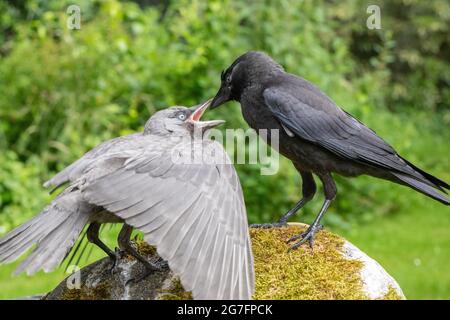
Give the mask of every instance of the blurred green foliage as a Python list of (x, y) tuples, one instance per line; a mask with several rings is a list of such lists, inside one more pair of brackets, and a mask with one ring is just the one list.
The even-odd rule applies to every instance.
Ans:
[[(369, 1), (358, 0), (352, 3), (348, 1), (337, 2), (333, 10), (334, 16), (343, 27), (339, 31), (339, 35), (351, 38), (350, 51), (363, 72), (367, 70), (384, 69), (388, 72), (386, 79), (388, 85), (382, 93), (387, 107), (391, 110), (403, 110), (412, 109), (434, 111), (439, 109), (448, 110), (450, 103), (450, 67), (449, 63), (450, 55), (450, 2), (443, 0), (423, 1), (419, 0)], [(365, 22), (368, 15), (362, 14), (369, 4), (375, 4), (380, 6), (382, 23), (380, 32), (374, 32), (368, 29)]]
[[(448, 38), (441, 36), (448, 33), (449, 5), (445, 1), (429, 4), (395, 1), (391, 4), (381, 3), (382, 30), (368, 30), (365, 25), (365, 2), (267, 1), (244, 2), (236, 1), (173, 1), (164, 13), (157, 1), (142, 7), (132, 2), (104, 1), (78, 1), (82, 15), (81, 30), (68, 30), (66, 8), (73, 2), (29, 0), (18, 4), (0, 1), (2, 34), (0, 72), (0, 147), (5, 161), (1, 162), (1, 220), (32, 214), (48, 197), (39, 195), (39, 184), (101, 141), (141, 129), (144, 122), (156, 110), (173, 104), (192, 105), (213, 95), (218, 86), (220, 71), (228, 66), (235, 57), (251, 49), (264, 50), (276, 58), (288, 71), (299, 74), (315, 83), (338, 103), (374, 128), (407, 155), (418, 156), (415, 140), (425, 139), (417, 129), (416, 120), (428, 124), (421, 127), (425, 133), (435, 126), (435, 132), (449, 124), (449, 84)], [(256, 166), (237, 166), (244, 186), (251, 221), (270, 220), (293, 204), (300, 195), (299, 178), (289, 162), (282, 160), (280, 174), (262, 178)], [(371, 179), (349, 181), (339, 179), (340, 195), (335, 208), (349, 218), (365, 209), (379, 207), (379, 213), (395, 212), (402, 201), (385, 201), (394, 193), (385, 191), (385, 184), (373, 184)], [(210, 113), (215, 117), (225, 118), (230, 128), (246, 126), (235, 103)], [(438, 173), (442, 172), (446, 164), (422, 157), (418, 163)], [(392, 117), (389, 110), (399, 110), (409, 115)], [(339, 215), (331, 221), (343, 224)], [(402, 38), (417, 37), (417, 41), (406, 41)], [(436, 13), (442, 19), (428, 19)], [(268, 194), (271, 201), (261, 202)], [(439, 133), (448, 138), (448, 130)], [(19, 176), (15, 176), (16, 172), (30, 172)], [(308, 212), (315, 212), (318, 207), (312, 207)], [(397, 94), (406, 90), (407, 95)]]
[[(446, 180), (450, 180), (449, 146), (450, 136), (450, 51), (449, 37), (450, 3), (446, 1), (395, 0), (391, 1), (269, 1), (195, 0), (122, 2), (115, 0), (76, 1), (29, 0), (20, 2), (0, 1), (0, 224), (7, 230), (38, 212), (50, 199), (40, 184), (103, 140), (140, 130), (153, 111), (172, 105), (192, 105), (211, 97), (219, 87), (219, 75), (237, 56), (249, 50), (263, 50), (270, 54), (290, 72), (298, 74), (315, 83), (341, 106), (374, 129), (411, 161)], [(343, 228), (381, 216), (414, 209), (417, 204), (432, 201), (403, 188), (367, 177), (350, 180), (338, 178), (339, 195), (327, 218), (327, 224)], [(300, 178), (288, 160), (281, 159), (279, 174), (272, 176), (259, 176), (259, 166), (237, 165), (244, 191), (250, 222), (274, 221), (300, 197)], [(205, 116), (227, 119), (226, 128), (246, 127), (237, 103), (230, 103)], [(369, 30), (366, 26), (368, 4), (378, 4), (381, 8), (382, 30)], [(75, 3), (81, 7), (81, 30), (68, 30), (66, 7)], [(321, 201), (317, 200), (306, 208), (306, 222), (319, 210)]]

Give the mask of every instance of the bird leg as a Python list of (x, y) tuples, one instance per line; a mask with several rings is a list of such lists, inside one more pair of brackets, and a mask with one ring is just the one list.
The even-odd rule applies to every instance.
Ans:
[(94, 244), (96, 245), (101, 249), (110, 257), (113, 262), (112, 270), (114, 269), (117, 263), (118, 258), (118, 253), (117, 251), (115, 252), (110, 249), (107, 245), (100, 240), (99, 235), (100, 223), (95, 222), (90, 224), (87, 230), (87, 238), (89, 242)]
[(287, 222), (289, 218), (297, 213), (299, 209), (300, 209), (308, 202), (312, 199), (316, 191), (316, 185), (313, 177), (311, 173), (300, 170), (297, 165), (294, 164), (298, 170), (302, 177), (302, 190), (303, 196), (295, 205), (295, 206), (282, 216), (278, 221), (273, 223), (255, 224), (250, 225), (251, 228), (263, 228), (265, 229), (277, 227), (283, 227), (287, 226)]
[(311, 224), (306, 231), (289, 239), (288, 242), (297, 241), (288, 251), (289, 252), (296, 249), (307, 241), (308, 241), (311, 249), (313, 248), (314, 240), (316, 233), (324, 227), (320, 223), (320, 222), (331, 203), (334, 199), (336, 195), (337, 191), (336, 186), (332, 177), (330, 173), (324, 174), (318, 174), (324, 186), (325, 200), (319, 213), (312, 224)]
[(302, 198), (301, 200), (297, 202), (295, 206), (286, 213), (276, 222), (272, 223), (254, 224), (250, 225), (251, 228), (261, 228), (265, 229), (279, 227), (283, 227), (287, 226), (287, 222), (290, 217), (296, 214), (298, 210), (304, 206), (310, 199), (306, 198)]
[(300, 241), (299, 241), (292, 246), (288, 251), (289, 252), (295, 249), (296, 249), (307, 241), (309, 242), (309, 245), (312, 250), (313, 247), (315, 234), (320, 230), (323, 229), (323, 226), (319, 224), (322, 218), (332, 201), (327, 199), (324, 203), (319, 213), (312, 224), (310, 225), (306, 231), (289, 239), (288, 242), (290, 242), (295, 241), (300, 239)]
[(169, 266), (168, 265), (167, 262), (161, 259), (157, 262), (151, 262), (144, 258), (134, 247), (130, 239), (132, 233), (133, 227), (126, 224), (124, 224), (120, 232), (118, 237), (118, 241), (119, 247), (121, 251), (129, 254), (144, 265), (146, 270), (142, 275), (136, 278), (132, 278), (128, 280), (126, 284), (133, 282), (138, 282), (144, 279), (151, 274), (156, 271), (161, 271)]
[(100, 240), (99, 235), (100, 224), (96, 222), (90, 224), (87, 230), (87, 237), (88, 241), (96, 245), (106, 253), (110, 258), (114, 260), (115, 258), (115, 253), (104, 243)]

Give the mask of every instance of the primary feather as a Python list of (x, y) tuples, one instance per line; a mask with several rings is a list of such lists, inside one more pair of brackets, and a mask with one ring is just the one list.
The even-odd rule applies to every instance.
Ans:
[[(168, 261), (170, 268), (180, 276), (183, 285), (187, 290), (191, 290), (197, 299), (249, 299), (252, 293), (254, 282), (252, 269), (253, 265), (245, 208), (241, 190), (235, 170), (230, 163), (196, 164), (175, 163), (168, 151), (176, 148), (180, 152), (190, 152), (191, 146), (189, 140), (183, 145), (182, 139), (169, 141), (163, 137), (149, 135), (140, 137), (141, 146), (133, 149), (126, 158), (121, 158), (121, 153), (111, 153), (111, 159), (122, 159), (122, 164), (109, 174), (97, 173), (103, 169), (94, 167), (83, 177), (85, 181), (80, 187), (83, 196), (86, 201), (103, 207), (118, 216), (130, 225), (144, 232), (144, 239), (149, 243), (156, 246), (160, 256)], [(217, 142), (202, 141), (202, 148), (213, 148), (217, 155), (228, 159), (222, 147)], [(230, 274), (236, 277), (236, 282), (229, 281)]]

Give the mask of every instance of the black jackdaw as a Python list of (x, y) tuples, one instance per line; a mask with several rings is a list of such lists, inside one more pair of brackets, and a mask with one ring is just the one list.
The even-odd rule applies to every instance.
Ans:
[[(301, 77), (285, 72), (283, 68), (269, 56), (260, 52), (248, 52), (236, 59), (233, 63), (221, 76), (221, 86), (211, 104), (212, 109), (230, 100), (240, 101), (243, 116), (252, 129), (279, 129), (279, 152), (290, 159), (302, 177), (303, 183), (303, 198), (276, 223), (255, 226), (262, 227), (284, 226), (290, 216), (294, 214), (314, 196), (316, 189), (313, 174), (318, 176), (324, 187), (325, 201), (318, 215), (307, 231), (290, 239), (298, 242), (293, 245), (294, 249), (308, 240), (311, 248), (315, 233), (321, 228), (320, 221), (338, 191), (331, 173), (352, 177), (365, 174), (407, 186), (447, 205), (450, 205), (450, 199), (436, 190), (444, 192), (450, 185), (420, 169), (402, 157), (387, 143), (373, 131), (338, 106), (315, 86)], [(272, 143), (269, 134), (268, 143)]]

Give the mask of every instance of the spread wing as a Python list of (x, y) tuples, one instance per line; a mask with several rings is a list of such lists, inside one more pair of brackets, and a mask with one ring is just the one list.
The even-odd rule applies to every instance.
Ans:
[(94, 148), (82, 156), (82, 157), (65, 168), (49, 180), (44, 183), (44, 187), (47, 188), (51, 186), (55, 187), (55, 189), (64, 184), (68, 182), (72, 182), (79, 178), (88, 167), (100, 157), (107, 153), (111, 152), (112, 150), (121, 148), (124, 144), (126, 145), (143, 135), (139, 133), (115, 138), (104, 142), (98, 145)]
[(325, 96), (316, 94), (309, 88), (299, 86), (298, 88), (271, 87), (264, 90), (263, 94), (265, 102), (273, 114), (283, 126), (300, 138), (317, 145), (343, 158), (363, 164), (392, 170), (422, 179), (424, 177), (414, 170), (397, 154), (395, 150), (382, 139), (373, 131), (334, 104)]
[[(149, 244), (156, 246), (159, 255), (168, 262), (171, 269), (178, 274), (185, 289), (191, 291), (195, 299), (250, 299), (254, 289), (253, 260), (248, 232), (246, 212), (241, 187), (234, 167), (229, 163), (197, 163), (191, 164), (173, 160), (174, 149), (169, 151), (170, 142), (144, 138), (148, 140), (145, 149), (138, 149), (134, 155), (123, 157), (116, 155), (115, 168), (106, 173), (99, 167), (100, 175), (95, 174), (95, 168), (85, 175), (85, 181), (81, 188), (84, 198), (89, 202), (103, 207), (125, 220), (126, 223), (142, 231), (145, 239)], [(220, 144), (208, 140), (201, 143), (205, 147), (210, 148), (216, 156), (229, 159)], [(190, 148), (190, 143), (176, 150), (180, 154)], [(117, 165), (117, 158), (123, 163)]]

